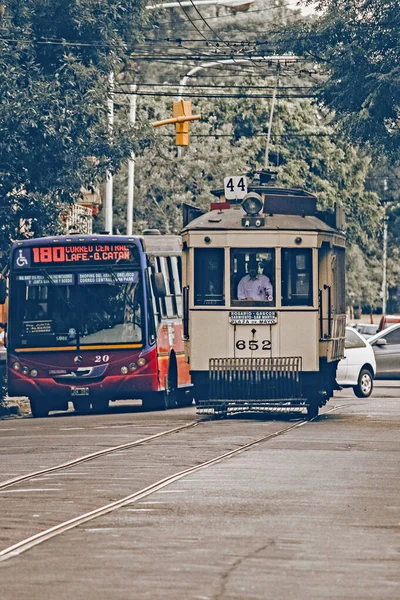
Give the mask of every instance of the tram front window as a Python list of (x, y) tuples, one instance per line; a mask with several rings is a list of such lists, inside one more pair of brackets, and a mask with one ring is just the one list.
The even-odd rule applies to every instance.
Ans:
[(224, 248), (196, 248), (194, 255), (194, 271), (195, 273), (194, 284), (195, 305), (225, 305), (224, 292)]
[(312, 274), (312, 249), (282, 249), (282, 306), (313, 306)]
[(273, 306), (275, 303), (275, 292), (274, 288), (275, 276), (275, 253), (274, 249), (231, 249), (231, 297), (233, 306)]

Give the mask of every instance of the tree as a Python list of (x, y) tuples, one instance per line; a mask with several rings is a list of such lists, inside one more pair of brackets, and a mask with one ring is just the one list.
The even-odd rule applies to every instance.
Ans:
[(366, 144), (378, 153), (383, 151), (400, 159), (400, 39), (398, 33), (400, 25), (400, 3), (396, 0), (317, 0), (316, 7), (323, 14), (313, 22), (298, 23), (280, 40), (283, 45), (312, 58), (321, 65), (327, 77), (319, 87), (319, 99), (330, 109), (334, 109), (345, 131), (357, 143)]
[[(180, 205), (184, 202), (193, 203), (206, 211), (212, 198), (211, 189), (222, 188), (224, 176), (253, 172), (263, 166), (271, 99), (219, 99), (215, 100), (197, 99), (194, 111), (202, 113), (202, 121), (191, 124), (191, 145), (185, 150), (181, 159), (177, 159), (172, 126), (162, 128), (154, 134), (153, 146), (136, 155), (136, 175), (134, 220), (136, 229), (140, 231), (144, 227), (158, 227), (164, 232), (178, 232), (181, 226)], [(370, 157), (359, 152), (338, 134), (330, 114), (313, 106), (309, 100), (280, 100), (275, 113), (270, 157), (272, 165), (280, 167), (279, 182), (284, 185), (304, 187), (318, 195), (320, 209), (331, 207), (336, 201), (343, 205), (348, 219), (348, 241), (366, 247), (375, 236), (381, 213), (377, 195), (365, 189), (365, 179), (370, 167)], [(170, 111), (169, 102), (142, 99), (138, 106), (138, 119), (143, 122), (164, 118)], [(121, 218), (117, 226), (122, 233), (125, 226), (126, 176), (119, 177), (116, 205)], [(267, 83), (253, 78), (253, 83)]]
[(0, 249), (3, 253), (3, 264), (11, 240), (21, 236), (21, 219), (29, 219), (34, 234), (56, 233), (58, 206), (63, 203), (70, 203), (78, 197), (82, 186), (87, 186), (103, 179), (107, 170), (115, 171), (134, 148), (131, 131), (128, 126), (117, 121), (111, 135), (107, 112), (108, 76), (111, 70), (117, 71), (123, 67), (133, 42), (141, 38), (142, 16), (144, 0), (71, 0), (67, 3), (62, 0), (8, 0), (1, 17), (0, 46)]

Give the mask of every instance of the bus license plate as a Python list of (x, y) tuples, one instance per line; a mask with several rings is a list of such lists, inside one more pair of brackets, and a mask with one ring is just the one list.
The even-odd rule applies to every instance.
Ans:
[(89, 394), (89, 388), (87, 387), (71, 387), (71, 396), (88, 396)]

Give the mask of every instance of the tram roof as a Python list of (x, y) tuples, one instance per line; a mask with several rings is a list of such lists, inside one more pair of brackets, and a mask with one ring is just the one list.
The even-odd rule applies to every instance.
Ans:
[(222, 210), (214, 210), (204, 214), (196, 218), (184, 227), (183, 232), (195, 230), (239, 230), (248, 232), (252, 232), (260, 230), (288, 230), (317, 231), (331, 233), (338, 233), (338, 230), (330, 226), (316, 216), (306, 216), (286, 214), (275, 214), (271, 215), (265, 214), (259, 215), (265, 218), (264, 224), (258, 227), (244, 227), (241, 220), (247, 215), (242, 208), (238, 206), (233, 208)]

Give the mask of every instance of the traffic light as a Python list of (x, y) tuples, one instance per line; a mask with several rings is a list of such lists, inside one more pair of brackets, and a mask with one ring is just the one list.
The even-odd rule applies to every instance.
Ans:
[[(177, 146), (189, 146), (189, 120), (185, 121), (175, 123), (176, 138), (176, 142), (175, 142)], [(192, 105), (190, 101), (181, 100), (173, 102), (173, 118), (184, 117), (192, 117)]]
[(190, 101), (181, 100), (173, 102), (173, 118), (151, 123), (155, 127), (162, 126), (162, 125), (174, 123), (176, 130), (176, 146), (189, 146), (189, 121), (195, 120), (199, 120), (201, 116), (192, 114), (192, 105)]

